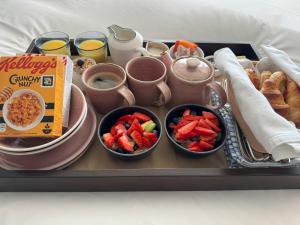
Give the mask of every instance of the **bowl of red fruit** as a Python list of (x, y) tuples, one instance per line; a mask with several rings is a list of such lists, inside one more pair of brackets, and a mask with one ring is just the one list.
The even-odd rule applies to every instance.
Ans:
[(114, 156), (123, 159), (131, 159), (144, 158), (152, 153), (157, 145), (161, 137), (161, 124), (159, 118), (152, 112), (146, 108), (135, 106), (130, 106), (128, 107), (123, 107), (113, 110), (103, 117), (99, 125), (98, 134), (99, 139), (104, 148), (105, 149)]
[(187, 154), (191, 156), (204, 156), (209, 155), (221, 149), (225, 142), (227, 133), (225, 124), (222, 118), (212, 110), (206, 107), (200, 105), (192, 104), (187, 104), (183, 105), (180, 105), (173, 108), (167, 113), (164, 124), (168, 139), (170, 143), (174, 146), (177, 151)]

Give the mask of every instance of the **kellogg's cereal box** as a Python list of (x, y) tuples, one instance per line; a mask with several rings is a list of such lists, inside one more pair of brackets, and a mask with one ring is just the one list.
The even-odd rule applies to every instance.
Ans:
[[(65, 95), (70, 96), (71, 83), (66, 86), (66, 75), (70, 81), (70, 75), (66, 73), (68, 61), (68, 57), (55, 55), (20, 55), (16, 56), (6, 56), (0, 57), (0, 137), (57, 137), (62, 135), (63, 117), (68, 117), (68, 112), (63, 116), (64, 106), (68, 104), (69, 100)], [(67, 86), (69, 90), (64, 87)]]

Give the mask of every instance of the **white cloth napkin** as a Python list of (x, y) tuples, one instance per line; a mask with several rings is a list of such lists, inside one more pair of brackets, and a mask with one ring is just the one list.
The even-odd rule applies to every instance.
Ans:
[(228, 47), (217, 51), (214, 53), (215, 64), (217, 68), (223, 71), (231, 81), (233, 91), (242, 116), (256, 138), (260, 143), (273, 157), (277, 161), (284, 159), (300, 157), (300, 135), (295, 127), (282, 117), (275, 112), (264, 95), (257, 91), (233, 53)]
[(293, 80), (300, 86), (300, 67), (293, 62), (287, 54), (283, 51), (275, 48), (271, 46), (262, 45), (261, 47), (269, 59), (279, 68)]

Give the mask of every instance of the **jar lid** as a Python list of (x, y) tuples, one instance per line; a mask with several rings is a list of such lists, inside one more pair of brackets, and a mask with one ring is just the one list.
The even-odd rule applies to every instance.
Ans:
[(177, 59), (174, 63), (172, 68), (174, 72), (178, 76), (183, 79), (189, 81), (203, 81), (207, 79), (211, 76), (212, 72), (212, 67), (204, 60), (200, 58), (196, 57), (184, 57)]

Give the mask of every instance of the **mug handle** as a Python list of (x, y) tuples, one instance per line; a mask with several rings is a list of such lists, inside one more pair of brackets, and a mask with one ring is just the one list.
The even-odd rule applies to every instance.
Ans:
[(136, 50), (142, 54), (144, 56), (150, 56), (149, 52), (143, 47), (138, 47)]
[(129, 106), (134, 105), (135, 103), (135, 98), (132, 92), (124, 85), (122, 87), (118, 89), (118, 93), (122, 95), (126, 101)]
[(222, 107), (226, 104), (227, 100), (227, 95), (224, 89), (217, 83), (213, 81), (209, 83), (206, 86), (215, 91), (219, 97), (220, 101), (220, 104), (218, 105), (209, 105), (211, 104), (206, 105), (206, 106), (215, 110), (216, 110)]
[(163, 104), (165, 104), (170, 101), (171, 97), (171, 92), (169, 88), (165, 82), (166, 81), (161, 81), (160, 83), (156, 84), (156, 85), (162, 94), (163, 98), (164, 99)]

